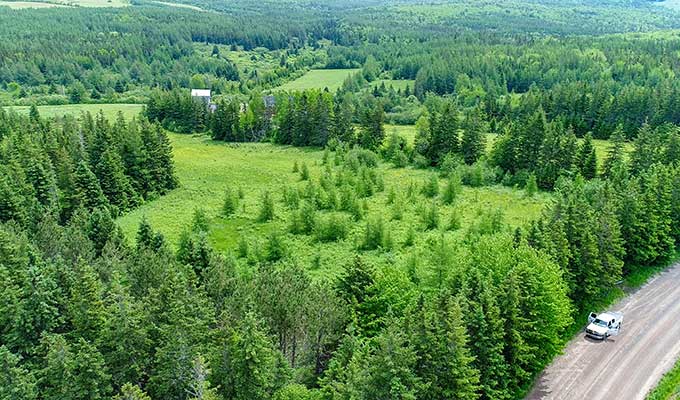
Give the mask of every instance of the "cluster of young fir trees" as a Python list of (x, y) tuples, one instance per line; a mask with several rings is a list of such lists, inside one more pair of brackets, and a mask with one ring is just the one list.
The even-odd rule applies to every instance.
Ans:
[(100, 113), (95, 116), (83, 114), (81, 122), (69, 116), (59, 121), (40, 119), (37, 108), (33, 107), (29, 116), (21, 116), (13, 112), (0, 111), (0, 156), (2, 173), (0, 177), (0, 222), (13, 221), (22, 224), (36, 224), (44, 213), (53, 215), (61, 222), (66, 222), (81, 209), (88, 213), (98, 209), (114, 216), (133, 209), (147, 199), (153, 199), (176, 187), (178, 183), (174, 175), (170, 143), (164, 131), (158, 126), (145, 121), (126, 121), (120, 113), (113, 125)]

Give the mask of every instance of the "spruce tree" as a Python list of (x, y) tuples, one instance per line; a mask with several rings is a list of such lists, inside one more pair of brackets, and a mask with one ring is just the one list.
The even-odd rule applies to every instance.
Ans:
[(377, 150), (382, 144), (385, 138), (384, 121), (384, 113), (383, 106), (380, 101), (373, 100), (366, 108), (362, 115), (360, 122), (361, 128), (359, 138), (359, 144), (363, 147), (370, 150)]
[(608, 151), (608, 155), (604, 162), (603, 169), (603, 176), (607, 179), (612, 177), (615, 166), (624, 163), (625, 149), (625, 137), (623, 133), (622, 127), (619, 126), (612, 134), (610, 138), (611, 145)]
[(594, 179), (597, 175), (597, 159), (595, 149), (592, 142), (592, 134), (587, 134), (579, 150), (578, 165), (582, 176), (587, 179)]
[(461, 143), (461, 151), (464, 161), (468, 164), (472, 164), (476, 162), (485, 154), (486, 136), (485, 136), (488, 131), (488, 125), (485, 120), (485, 115), (481, 108), (478, 105), (467, 117), (464, 124), (464, 131)]
[(81, 206), (90, 211), (96, 208), (105, 207), (109, 204), (104, 195), (96, 176), (90, 169), (86, 162), (80, 161), (74, 173), (73, 192), (71, 201), (73, 209)]
[(33, 400), (37, 398), (36, 381), (34, 374), (30, 371), (20, 365), (21, 358), (17, 355), (13, 354), (4, 345), (0, 347), (0, 399), (7, 400), (17, 399), (18, 400)]

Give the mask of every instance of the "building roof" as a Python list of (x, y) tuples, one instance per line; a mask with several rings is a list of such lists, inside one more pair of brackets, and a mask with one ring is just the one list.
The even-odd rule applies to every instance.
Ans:
[(191, 94), (192, 97), (210, 97), (211, 95), (211, 90), (207, 89), (192, 89)]

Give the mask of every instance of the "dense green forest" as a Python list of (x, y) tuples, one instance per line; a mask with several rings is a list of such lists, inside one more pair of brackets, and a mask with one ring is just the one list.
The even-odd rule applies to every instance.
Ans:
[[(490, 1), (334, 0), (237, 1), (187, 0), (171, 3), (137, 0), (122, 8), (87, 8), (76, 3), (56, 8), (14, 10), (0, 5), (0, 104), (32, 106), (26, 114), (0, 109), (0, 399), (97, 399), (239, 399), (521, 399), (541, 371), (558, 354), (590, 308), (606, 304), (626, 278), (667, 264), (676, 257), (680, 236), (680, 39), (680, 13), (649, 0), (536, 0)], [(219, 194), (219, 210), (197, 207), (176, 241), (167, 239), (162, 228), (141, 217), (134, 236), (124, 235), (120, 220), (182, 189), (174, 159), (217, 148), (242, 153), (246, 172), (250, 156), (269, 152), (272, 167), (285, 154), (285, 179), (253, 175), (247, 190), (233, 179), (195, 178), (205, 187), (190, 187), (196, 197)], [(38, 105), (145, 103), (139, 116), (107, 119), (103, 114), (42, 118)], [(540, 196), (542, 211), (512, 221), (481, 197), (502, 191), (527, 202)], [(323, 81), (314, 89), (282, 90), (312, 69), (350, 71), (336, 92)], [(172, 149), (172, 136), (206, 138), (202, 148)], [(216, 249), (213, 233), (220, 222), (239, 240)], [(190, 88), (211, 88), (214, 109), (191, 97)], [(387, 124), (412, 127), (415, 135), (406, 138)], [(598, 157), (597, 144), (605, 143), (607, 155)], [(300, 149), (300, 153), (276, 153), (275, 149)]]

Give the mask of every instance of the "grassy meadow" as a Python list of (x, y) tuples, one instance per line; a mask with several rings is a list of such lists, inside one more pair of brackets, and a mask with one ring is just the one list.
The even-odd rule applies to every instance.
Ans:
[[(210, 222), (209, 241), (217, 251), (236, 251), (242, 238), (246, 238), (252, 248), (261, 248), (272, 231), (284, 232), (287, 250), (323, 275), (335, 273), (338, 263), (332, 260), (351, 258), (364, 232), (367, 220), (382, 218), (396, 245), (393, 254), (396, 260), (415, 253), (427, 258), (431, 252), (428, 248), (441, 237), (454, 241), (463, 240), (466, 231), (485, 214), (500, 209), (507, 229), (524, 224), (538, 216), (550, 198), (549, 194), (541, 193), (527, 199), (524, 192), (500, 186), (477, 188), (464, 187), (454, 206), (445, 206), (438, 200), (440, 228), (425, 231), (420, 218), (423, 209), (431, 206), (432, 201), (420, 194), (421, 187), (434, 172), (409, 168), (396, 168), (383, 163), (378, 169), (383, 177), (385, 189), (366, 199), (367, 214), (360, 222), (350, 222), (347, 238), (328, 243), (317, 242), (313, 236), (287, 234), (291, 212), (285, 207), (282, 197), (284, 187), (304, 188), (307, 183), (301, 181), (300, 174), (293, 172), (294, 163), (308, 165), (312, 181), (317, 181), (325, 168), (322, 164), (324, 153), (320, 150), (277, 146), (267, 143), (229, 144), (212, 141), (204, 136), (170, 134), (180, 187), (167, 195), (146, 204), (119, 219), (118, 223), (130, 241), (134, 241), (135, 234), (141, 220), (145, 217), (174, 247), (178, 243), (181, 233), (191, 225), (195, 209), (204, 210)], [(237, 213), (231, 217), (222, 217), (221, 210), (227, 186), (244, 193)], [(257, 222), (261, 195), (267, 189), (275, 200), (276, 219), (266, 223)], [(393, 218), (394, 206), (388, 204), (387, 197), (392, 190), (400, 197), (410, 190), (416, 194), (403, 203), (403, 216), (399, 221)], [(407, 248), (402, 246), (407, 232), (412, 226), (417, 233), (415, 246)], [(460, 217), (460, 229), (448, 230), (449, 223), (454, 210)], [(323, 218), (331, 214), (339, 215), (344, 213), (318, 211), (318, 217)], [(374, 252), (366, 252), (369, 259), (373, 253), (377, 261), (385, 259)], [(440, 192), (444, 187), (446, 180), (439, 179)]]
[(47, 8), (62, 7), (66, 7), (66, 5), (46, 2), (20, 1), (0, 1), (0, 6), (5, 6), (14, 9), (28, 9)]
[(413, 93), (414, 88), (415, 80), (399, 80), (385, 79), (382, 79), (371, 82), (371, 88), (376, 87), (380, 87), (383, 83), (388, 90), (391, 86), (395, 91), (399, 90), (404, 91), (408, 87)]
[[(84, 112), (89, 112), (94, 115), (101, 110), (106, 118), (110, 120), (115, 119), (119, 111), (123, 113), (124, 117), (128, 119), (135, 117), (143, 110), (143, 104), (69, 104), (71, 105), (41, 106), (37, 106), (41, 116), (46, 117), (61, 117), (65, 115), (73, 115), (78, 116)], [(8, 110), (12, 109), (20, 113), (29, 113), (30, 106), (9, 106), (4, 108)]]
[(278, 90), (296, 90), (319, 89), (327, 88), (332, 92), (337, 90), (348, 76), (359, 70), (355, 69), (322, 69), (320, 70), (311, 70), (304, 75), (297, 79), (286, 83), (276, 88)]

